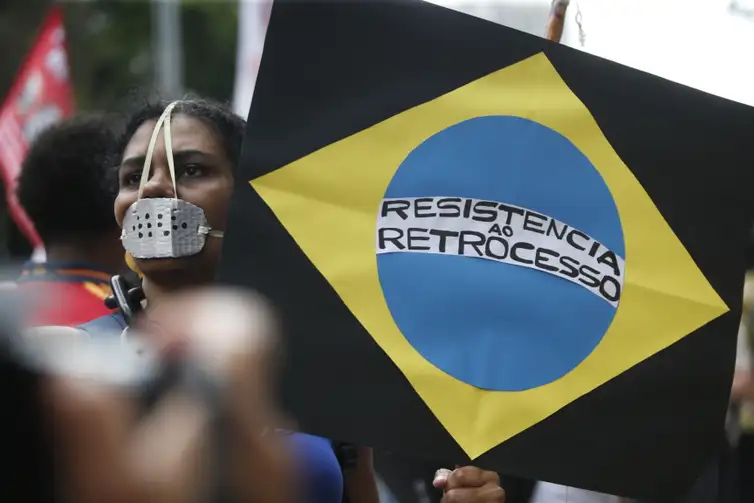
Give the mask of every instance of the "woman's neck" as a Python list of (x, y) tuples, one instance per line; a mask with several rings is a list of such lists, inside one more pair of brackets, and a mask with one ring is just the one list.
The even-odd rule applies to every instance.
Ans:
[(151, 278), (144, 277), (142, 281), (142, 288), (146, 299), (149, 306), (153, 307), (158, 304), (165, 298), (187, 290), (200, 288), (210, 283), (213, 277), (202, 278), (195, 274), (177, 274), (173, 270), (171, 274), (167, 274), (168, 278), (164, 278), (152, 276)]

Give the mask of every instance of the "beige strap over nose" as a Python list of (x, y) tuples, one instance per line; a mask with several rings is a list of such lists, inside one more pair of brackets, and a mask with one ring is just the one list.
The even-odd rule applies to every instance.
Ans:
[(159, 118), (154, 127), (146, 155), (143, 168), (138, 193), (138, 199), (142, 198), (144, 189), (149, 177), (152, 160), (160, 130), (164, 127), (164, 137), (165, 151), (173, 189), (173, 199), (177, 199), (177, 188), (174, 161), (172, 148), (171, 117), (174, 108), (182, 102), (174, 101), (167, 106)]

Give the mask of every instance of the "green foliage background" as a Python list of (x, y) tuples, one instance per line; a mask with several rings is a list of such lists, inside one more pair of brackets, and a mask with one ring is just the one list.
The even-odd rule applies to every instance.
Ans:
[[(84, 111), (120, 109), (125, 105), (129, 96), (139, 95), (153, 87), (154, 67), (152, 56), (152, 6), (150, 0), (73, 0), (59, 3), (64, 7), (66, 33), (68, 38), (69, 60), (78, 109)], [(184, 59), (184, 83), (186, 90), (224, 101), (231, 101), (235, 69), (238, 3), (234, 0), (182, 0), (181, 7)], [(52, 3), (48, 0), (2, 0), (0, 7), (0, 100), (5, 98), (25, 58)], [(0, 258), (10, 250), (19, 255), (27, 257), (28, 247), (5, 213), (4, 194), (0, 194)]]

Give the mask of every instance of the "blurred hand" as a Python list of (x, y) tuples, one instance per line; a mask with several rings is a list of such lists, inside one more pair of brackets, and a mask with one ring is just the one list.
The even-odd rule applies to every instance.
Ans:
[(505, 503), (505, 493), (500, 484), (499, 476), (495, 472), (487, 471), (471, 466), (465, 466), (454, 470), (442, 469), (437, 471), (433, 482), (433, 486), (444, 491), (442, 503)]
[[(78, 503), (200, 503), (207, 489), (207, 470), (210, 414), (198, 399), (181, 391), (170, 391), (145, 417), (139, 416), (134, 397), (123, 391), (85, 380), (55, 377), (50, 379), (45, 394), (61, 455), (66, 496)], [(228, 465), (235, 494), (239, 502), (270, 503), (289, 503), (296, 500), (292, 488), (289, 458), (285, 446), (275, 434), (264, 434), (281, 422), (271, 395), (271, 353), (274, 348), (275, 329), (268, 309), (259, 299), (235, 292), (212, 289), (183, 294), (167, 300), (134, 327), (167, 358), (188, 357), (220, 383), (230, 414), (229, 436), (231, 449)]]
[(162, 299), (158, 306), (148, 311), (147, 316), (137, 321), (133, 329), (145, 335), (151, 344), (166, 358), (189, 358), (216, 379), (232, 397), (231, 404), (236, 405), (245, 404), (245, 420), (254, 421), (259, 429), (265, 429), (280, 426), (280, 419), (270, 394), (273, 387), (275, 352), (277, 341), (277, 327), (267, 303), (257, 296), (233, 290), (213, 288), (178, 294), (168, 299)]

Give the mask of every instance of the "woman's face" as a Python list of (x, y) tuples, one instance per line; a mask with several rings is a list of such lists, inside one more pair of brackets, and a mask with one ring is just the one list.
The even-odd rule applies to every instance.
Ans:
[[(175, 112), (171, 118), (172, 145), (176, 177), (177, 197), (202, 208), (211, 227), (217, 230), (225, 230), (229, 200), (233, 186), (232, 164), (214, 131), (201, 120)], [(119, 190), (114, 209), (116, 219), (121, 228), (126, 211), (138, 198), (138, 191), (146, 153), (156, 120), (152, 120), (144, 123), (138, 128), (125, 148), (119, 170)], [(201, 252), (195, 256), (175, 259), (137, 259), (136, 264), (146, 277), (173, 271), (192, 269), (195, 275), (212, 275), (220, 255), (221, 239), (209, 236)], [(149, 177), (142, 194), (142, 198), (174, 197), (173, 189), (165, 151), (163, 127), (159, 134), (152, 159)]]

